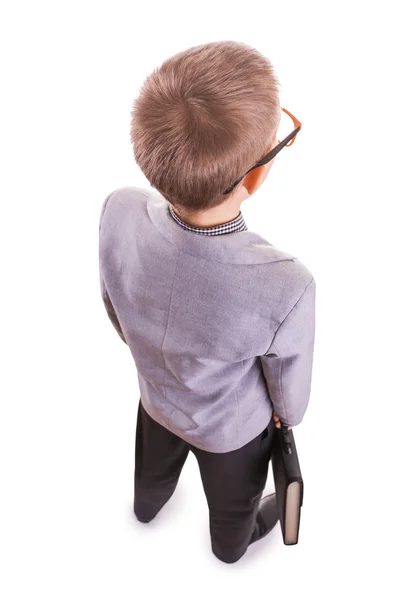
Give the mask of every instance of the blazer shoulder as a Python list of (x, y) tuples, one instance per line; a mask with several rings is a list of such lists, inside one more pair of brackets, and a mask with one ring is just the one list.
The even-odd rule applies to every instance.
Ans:
[[(304, 289), (314, 278), (313, 274), (309, 268), (296, 256), (283, 251), (273, 246), (273, 250), (269, 249), (271, 254), (275, 254), (277, 258), (275, 267), (280, 277), (284, 279), (287, 284), (296, 289)], [(271, 268), (269, 264), (267, 268)]]
[(312, 272), (299, 258), (293, 256), (292, 260), (282, 260), (265, 265), (263, 290), (261, 294), (262, 302), (269, 303), (274, 302), (278, 321), (281, 322), (289, 310), (291, 310), (303, 295), (311, 283), (314, 279)]
[(297, 258), (290, 263), (288, 278), (288, 287), (290, 290), (290, 294), (291, 298), (290, 301), (294, 306), (306, 292), (310, 285), (315, 288), (315, 281), (312, 271), (299, 259)]
[(115, 189), (103, 200), (100, 211), (99, 225), (100, 225), (106, 212), (111, 210), (132, 209), (137, 210), (138, 206), (145, 206), (149, 193), (145, 188), (132, 186), (124, 186)]
[(303, 287), (307, 287), (310, 282), (314, 280), (314, 276), (310, 269), (299, 259), (297, 257), (292, 263), (292, 276), (298, 280)]

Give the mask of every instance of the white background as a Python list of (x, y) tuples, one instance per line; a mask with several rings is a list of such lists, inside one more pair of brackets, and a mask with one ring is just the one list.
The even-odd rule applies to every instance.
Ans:
[[(0, 590), (2, 598), (83, 599), (265, 597), (296, 594), (303, 599), (357, 598), (398, 595), (399, 522), (397, 417), (399, 413), (399, 157), (399, 37), (395, 2), (141, 2), (38, 1), (34, 2), (3, 2), (0, 15), (1, 84), (0, 139), (1, 150), (2, 374), (0, 434)], [(304, 126), (294, 145), (280, 152), (264, 185), (242, 206), (246, 224), (273, 244), (303, 260), (317, 280), (317, 327), (311, 401), (303, 422), (295, 430), (305, 485), (299, 545), (284, 547), (278, 526), (268, 537), (250, 546), (238, 563), (223, 564), (211, 553), (207, 507), (195, 458), (190, 453), (175, 494), (151, 524), (140, 524), (133, 516), (134, 437), (139, 394), (134, 360), (108, 320), (100, 295), (98, 272), (98, 223), (101, 204), (110, 191), (126, 185), (148, 185), (134, 162), (129, 139), (130, 109), (145, 77), (168, 56), (196, 44), (229, 39), (246, 42), (271, 58), (282, 86), (281, 104), (295, 114)], [(266, 492), (274, 489), (270, 476)]]

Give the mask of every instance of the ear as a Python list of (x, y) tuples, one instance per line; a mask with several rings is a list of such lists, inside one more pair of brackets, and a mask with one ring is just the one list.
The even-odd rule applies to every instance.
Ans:
[[(249, 195), (253, 194), (263, 182), (267, 176), (270, 170), (275, 159), (274, 158), (265, 165), (263, 165), (254, 169), (245, 177), (243, 181), (243, 185), (246, 189)], [(269, 150), (266, 150), (265, 155), (276, 146), (280, 142), (277, 138), (277, 131), (276, 131), (273, 142)]]
[(266, 164), (256, 168), (251, 171), (247, 174), (243, 180), (243, 185), (246, 189), (249, 195), (252, 195), (258, 188), (261, 185), (265, 178)]

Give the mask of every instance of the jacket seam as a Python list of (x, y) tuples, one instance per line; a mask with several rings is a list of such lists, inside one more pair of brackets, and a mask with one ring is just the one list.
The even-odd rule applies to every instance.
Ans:
[(176, 261), (175, 271), (171, 289), (170, 300), (169, 305), (167, 322), (164, 337), (161, 347), (161, 353), (163, 358), (164, 364), (164, 375), (163, 382), (162, 386), (164, 391), (164, 398), (166, 399), (165, 385), (166, 373), (166, 364), (163, 349), (167, 334), (169, 323), (171, 312), (171, 307), (174, 287), (179, 260), (181, 252), (180, 251)]

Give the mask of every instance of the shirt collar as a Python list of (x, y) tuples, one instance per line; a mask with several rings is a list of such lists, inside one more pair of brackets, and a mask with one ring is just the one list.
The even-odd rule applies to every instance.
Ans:
[(174, 212), (172, 205), (168, 202), (169, 213), (181, 227), (199, 234), (208, 235), (218, 235), (231, 233), (243, 231), (247, 231), (248, 229), (246, 225), (241, 210), (238, 216), (234, 219), (224, 224), (206, 228), (193, 226), (188, 224), (181, 220), (179, 216)]

